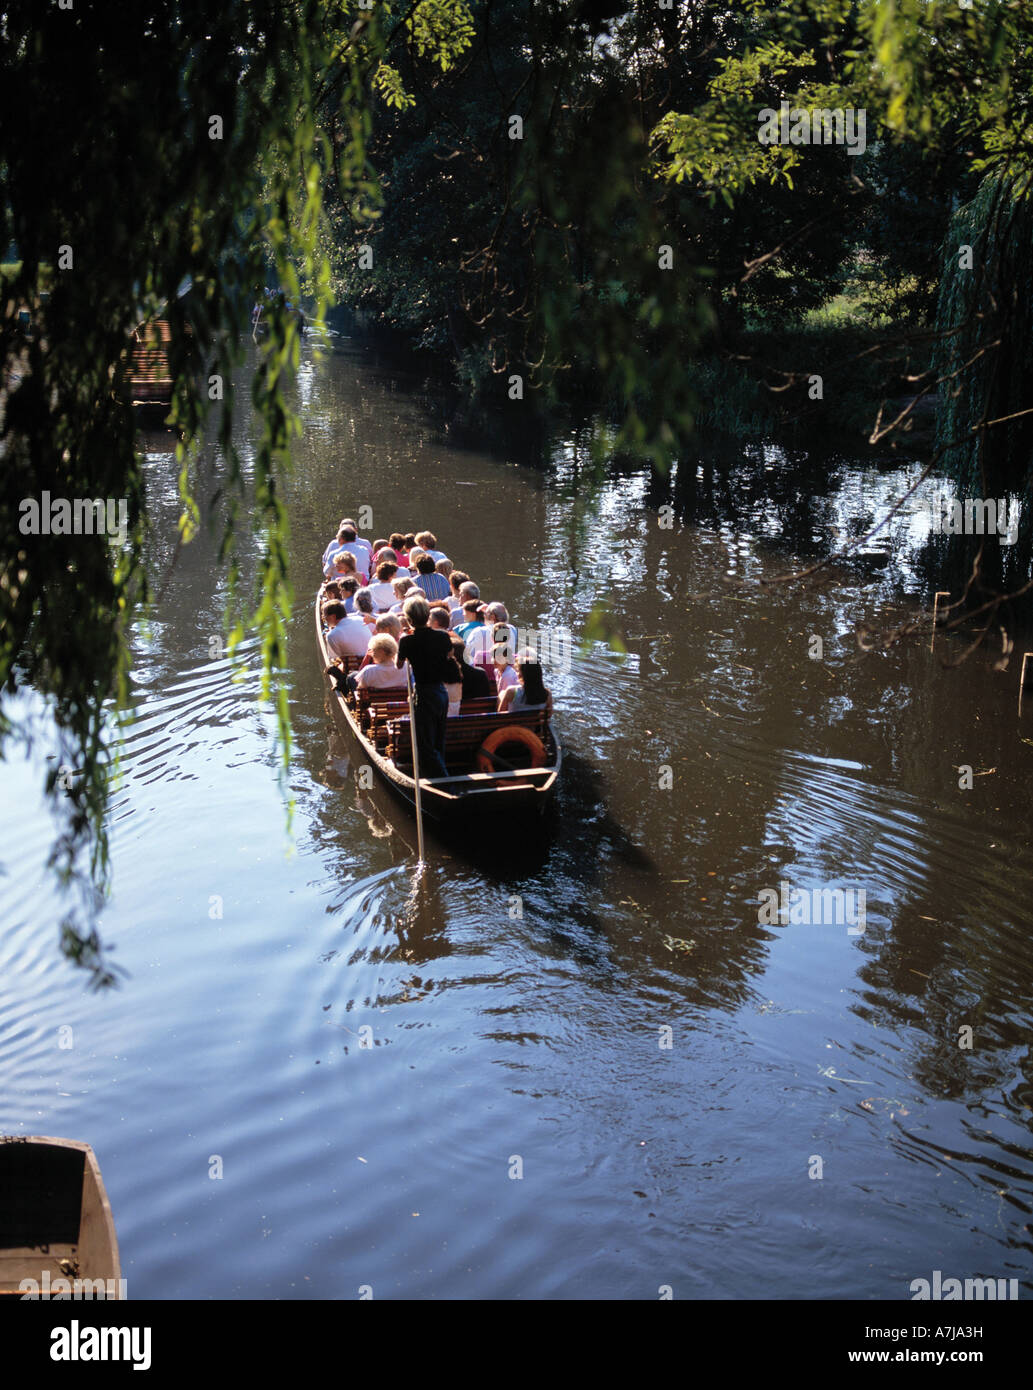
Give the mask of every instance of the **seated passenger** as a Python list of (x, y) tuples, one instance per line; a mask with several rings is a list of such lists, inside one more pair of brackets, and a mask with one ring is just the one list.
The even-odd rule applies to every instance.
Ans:
[(403, 567), (408, 567), (408, 552), (405, 542), (405, 537), (400, 533), (396, 532), (391, 534), (388, 544), (391, 549), (395, 552), (398, 563)]
[(518, 684), (518, 676), (513, 662), (514, 650), (510, 638), (511, 629), (508, 624), (497, 624), (493, 630), (494, 652), (494, 662), (496, 686), (500, 698), (499, 709), (503, 709), (502, 698), (507, 689)]
[(415, 583), (429, 601), (445, 599), (449, 596), (450, 588), (448, 581), (445, 577), (436, 571), (436, 563), (428, 553), (420, 557), (417, 563), (417, 575)]
[(551, 694), (544, 685), (541, 666), (536, 659), (536, 654), (525, 650), (518, 655), (516, 662), (518, 684), (510, 686), (499, 695), (499, 711), (545, 706), (547, 719), (551, 719), (553, 710)]
[(391, 561), (398, 565), (398, 573), (402, 576), (410, 576), (410, 570), (399, 563), (397, 554), (393, 548), (389, 546), (384, 546), (378, 553), (376, 564), (378, 565), (385, 561)]
[(445, 577), (446, 580), (450, 582), (454, 567), (450, 559), (444, 558), (436, 562), (436, 569), (438, 573)]
[(452, 593), (448, 602), (453, 624), (464, 621), (462, 613), (462, 603), (470, 598), (479, 598), (479, 589), (464, 572), (455, 570), (450, 577), (450, 582)]
[[(494, 672), (493, 649), (494, 645), (492, 608), (496, 605), (478, 604), (476, 610), (478, 622), (471, 625), (464, 625), (465, 631), (461, 628), (456, 629), (463, 637), (467, 647), (466, 659), (471, 664), (485, 668), (491, 677)], [(515, 640), (509, 649), (515, 653)]]
[(333, 600), (325, 605), (324, 616), (329, 628), (326, 640), (328, 649), (332, 656), (339, 658), (351, 656), (360, 657), (365, 655), (369, 645), (370, 635), (368, 628), (361, 618), (349, 617), (346, 613), (343, 602)]
[[(368, 576), (368, 557), (364, 547), (357, 542), (357, 534), (352, 526), (342, 525), (339, 534), (339, 542), (332, 556), (335, 561), (342, 551), (349, 553), (355, 558), (356, 572), (364, 583)], [(330, 577), (329, 570), (324, 566), (324, 572)]]
[(371, 573), (370, 563), (373, 548), (370, 542), (358, 535), (358, 526), (353, 518), (344, 518), (341, 523), (341, 527), (353, 530), (357, 534), (354, 544), (365, 552), (365, 562), (360, 562), (359, 568), (364, 569), (367, 574)]
[(340, 524), (337, 532), (326, 548), (322, 558), (323, 573), (325, 577), (329, 576), (333, 557), (343, 543), (342, 531), (347, 529), (348, 522), (344, 520)]
[(405, 598), (412, 592), (416, 592), (414, 581), (407, 575), (398, 574), (391, 582), (395, 600), (389, 611), (398, 615), (402, 612)]
[(332, 562), (332, 578), (342, 580), (350, 576), (356, 578), (359, 584), (365, 584), (367, 576), (359, 570), (354, 554), (343, 548), (336, 553)]
[(404, 677), (399, 671), (396, 665), (398, 647), (395, 638), (385, 632), (373, 636), (369, 644), (369, 653), (372, 659), (370, 663), (360, 669), (356, 677), (356, 688), (369, 690), (391, 688), (399, 689), (401, 699), (407, 699), (407, 693)]
[(499, 601), (487, 604), (486, 621), (490, 623), (507, 625), (509, 635), (509, 654), (511, 659), (516, 658), (518, 637), (515, 627), (510, 623), (508, 611), (505, 605)]
[(394, 601), (394, 593), (391, 581), (396, 577), (398, 570), (398, 566), (394, 561), (382, 560), (377, 566), (375, 583), (370, 584), (369, 590), (375, 605), (379, 611), (388, 611)]
[(447, 558), (443, 552), (437, 549), (437, 540), (433, 533), (426, 530), (416, 534), (415, 539), (416, 545), (424, 550), (434, 558), (435, 562), (441, 559)]
[(485, 698), (493, 694), (487, 674), (483, 670), (470, 665), (465, 658), (465, 645), (461, 639), (452, 634), (453, 653), (460, 668), (462, 680), (462, 700), (468, 700), (478, 698)]
[(351, 616), (355, 611), (355, 596), (360, 587), (358, 579), (354, 576), (349, 576), (338, 583), (336, 587), (340, 590), (340, 596), (345, 605), (347, 613)]
[[(448, 716), (453, 717), (459, 714), (463, 695), (463, 678), (461, 654), (456, 653), (455, 657), (457, 668), (455, 681), (445, 681), (445, 687), (448, 698)], [(448, 618), (447, 611), (440, 608), (431, 608), (428, 626), (433, 629), (444, 631), (453, 643), (453, 652), (455, 653), (455, 645), (448, 627)]]
[(468, 633), (479, 626), (483, 626), (486, 606), (480, 603), (479, 597), (466, 598), (462, 605), (462, 616), (461, 621), (456, 622), (454, 628), (456, 635), (466, 641)]
[[(373, 635), (382, 634), (390, 635), (397, 642), (403, 634), (401, 618), (393, 613), (386, 613), (378, 616), (372, 629)], [(372, 656), (368, 650), (366, 655), (360, 663), (360, 670), (372, 662)]]
[(355, 595), (354, 616), (366, 623), (368, 627), (373, 628), (376, 620), (375, 607), (370, 589), (366, 586), (358, 590)]

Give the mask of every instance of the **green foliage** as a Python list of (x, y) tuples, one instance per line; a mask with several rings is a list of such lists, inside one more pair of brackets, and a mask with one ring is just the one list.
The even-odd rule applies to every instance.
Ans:
[[(130, 407), (131, 334), (141, 320), (167, 318), (185, 540), (223, 504), (229, 514), (221, 548), (233, 592), (228, 622), (236, 639), (248, 628), (260, 637), (263, 692), (276, 703), (283, 767), (290, 747), (286, 693), (280, 678), (292, 595), (287, 570), (287, 519), (280, 489), (299, 424), (286, 402), (300, 347), (296, 306), (305, 288), (321, 318), (329, 286), (323, 195), (329, 177), (349, 207), (364, 215), (375, 209), (377, 190), (366, 153), (371, 76), (386, 55), (378, 16), (310, 0), (230, 0), (217, 7), (130, 0), (69, 8), (12, 0), (0, 17), (0, 242), (18, 249), (0, 306), (3, 403), (0, 526), (6, 539), (0, 572), (0, 681), (8, 693), (28, 684), (44, 695), (56, 723), (62, 762), (78, 771), (71, 780), (52, 773), (46, 787), (63, 822), (51, 859), (59, 875), (82, 892), (62, 931), (62, 947), (104, 984), (112, 979), (91, 919), (107, 881), (106, 810), (118, 727), (111, 714), (129, 703), (129, 628), (147, 609), (151, 586), (144, 559), (149, 527), (146, 482)], [(23, 502), (46, 491), (56, 498), (126, 499), (130, 532), (122, 549), (98, 535), (38, 536), (19, 530)], [(272, 279), (283, 292), (270, 306), (250, 397), (262, 428), (247, 482), (232, 439), (233, 377), (254, 297)], [(417, 13), (423, 48), (432, 59), (450, 61), (466, 42), (461, 5), (425, 0)], [(225, 395), (212, 423), (218, 444), (213, 494), (196, 496), (212, 376), (220, 377)], [(253, 581), (243, 585), (239, 533), (245, 513), (252, 529)], [(17, 314), (29, 305), (35, 330), (27, 336)], [(4, 723), (0, 741), (26, 732)]]
[(938, 309), (940, 374), (947, 380), (937, 442), (945, 449), (945, 466), (968, 496), (999, 495), (1012, 490), (1028, 496), (1033, 480), (1033, 429), (1028, 412), (1033, 408), (1033, 213), (1029, 175), (1010, 179), (989, 175), (972, 200), (957, 210), (943, 246), (944, 271)]
[(411, 35), (416, 52), (420, 58), (430, 57), (444, 73), (454, 66), (457, 60), (472, 44), (475, 32), (472, 14), (464, 0), (419, 0), (406, 22), (407, 29)]
[(387, 106), (400, 110), (406, 110), (415, 105), (415, 98), (405, 91), (401, 76), (397, 69), (382, 61), (373, 76), (373, 88), (383, 99)]

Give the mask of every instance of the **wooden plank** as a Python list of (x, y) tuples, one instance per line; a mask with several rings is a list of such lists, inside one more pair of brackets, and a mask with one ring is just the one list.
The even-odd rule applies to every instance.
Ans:
[(487, 774), (481, 773), (458, 774), (443, 778), (424, 778), (420, 780), (434, 786), (438, 786), (443, 783), (461, 781), (465, 782), (498, 781), (503, 779), (528, 778), (546, 778), (556, 772), (555, 766), (546, 766), (538, 769), (520, 769), (509, 772), (503, 772)]

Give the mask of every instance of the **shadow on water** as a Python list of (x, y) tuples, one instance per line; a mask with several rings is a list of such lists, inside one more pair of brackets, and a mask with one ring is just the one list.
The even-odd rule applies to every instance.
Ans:
[[(655, 863), (608, 810), (605, 782), (601, 772), (579, 754), (566, 750), (557, 795), (539, 820), (442, 834), (425, 824), (426, 865), (418, 868), (416, 823), (412, 814), (397, 801), (379, 777), (370, 789), (360, 785), (360, 766), (355, 742), (335, 726), (327, 703), (323, 707), (324, 720), (312, 739), (326, 738), (324, 767), (315, 779), (335, 795), (318, 800), (313, 832), (316, 839), (332, 857), (343, 815), (413, 880), (405, 905), (395, 918), (400, 953), (410, 960), (427, 961), (450, 954), (448, 910), (440, 885), (457, 876), (478, 884), (483, 899), (500, 903), (503, 914), (514, 909), (531, 920), (543, 947), (594, 973), (612, 978), (618, 970), (612, 950), (612, 920), (592, 904), (602, 893), (606, 876), (614, 861), (648, 879)], [(304, 759), (313, 769), (319, 761), (314, 741)]]

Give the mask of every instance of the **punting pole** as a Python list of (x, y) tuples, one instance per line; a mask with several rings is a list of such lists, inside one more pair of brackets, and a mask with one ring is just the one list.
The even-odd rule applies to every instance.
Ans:
[(415, 699), (413, 675), (411, 665), (406, 662), (408, 698), (410, 717), (410, 732), (413, 760), (418, 851), (418, 864), (424, 864), (424, 845), (420, 775), (415, 720)]

